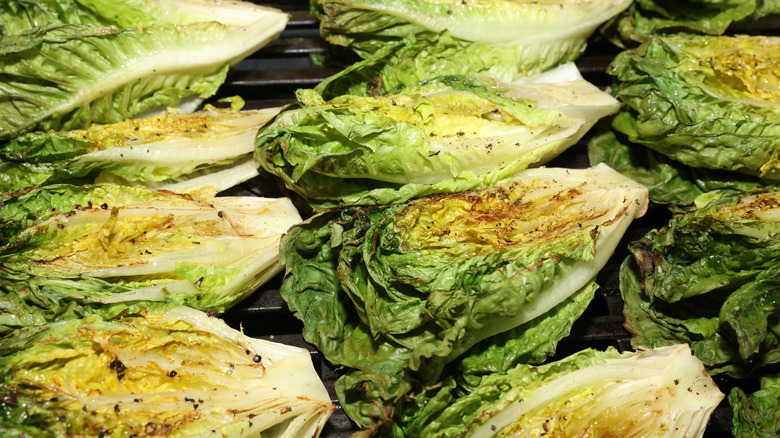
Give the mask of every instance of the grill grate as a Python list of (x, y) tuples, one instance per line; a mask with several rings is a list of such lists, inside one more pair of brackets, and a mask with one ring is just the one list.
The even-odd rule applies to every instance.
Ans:
[[(324, 55), (330, 46), (319, 36), (318, 24), (308, 11), (308, 0), (270, 1), (256, 0), (261, 4), (281, 9), (289, 13), (291, 18), (280, 38), (237, 65), (230, 74), (226, 83), (215, 98), (238, 95), (245, 99), (247, 109), (274, 107), (293, 102), (295, 89), (313, 87), (327, 77), (337, 72), (337, 68), (317, 66), (311, 59), (311, 55)], [(586, 311), (573, 327), (571, 335), (559, 344), (556, 359), (588, 347), (601, 349), (611, 346), (623, 351), (631, 349), (629, 333), (623, 328), (622, 303), (618, 289), (618, 272), (621, 261), (628, 255), (627, 244), (666, 223), (670, 215), (665, 207), (651, 205), (646, 216), (635, 221), (607, 265), (597, 277), (601, 288)], [(336, 403), (333, 387), (339, 373), (320, 354), (316, 349), (304, 341), (301, 334), (302, 324), (288, 309), (278, 290), (282, 278), (280, 274), (243, 302), (222, 316), (233, 328), (241, 328), (248, 335), (277, 341), (306, 348), (311, 352), (315, 365)], [(619, 49), (597, 35), (591, 39), (587, 51), (576, 63), (586, 79), (605, 90), (611, 81), (605, 70)], [(229, 195), (256, 196), (283, 196), (283, 192), (271, 177), (260, 176), (230, 191)], [(731, 410), (725, 400), (712, 415), (705, 438), (731, 437)], [(345, 438), (357, 430), (341, 409), (337, 407), (321, 436), (325, 438)], [(586, 137), (548, 165), (575, 168), (587, 167)], [(716, 382), (724, 393), (728, 393), (734, 383), (727, 378), (716, 377)], [(301, 213), (305, 216), (307, 211), (302, 207)]]

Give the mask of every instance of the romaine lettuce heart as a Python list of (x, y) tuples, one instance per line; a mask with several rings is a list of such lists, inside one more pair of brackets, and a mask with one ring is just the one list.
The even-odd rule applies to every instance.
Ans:
[(217, 436), (228, 438), (259, 436), (277, 438), (318, 436), (334, 407), (313, 365), (308, 350), (263, 340), (250, 338), (226, 325), (223, 321), (191, 308), (179, 307), (161, 313), (145, 311), (109, 321), (96, 315), (18, 330), (0, 342), (0, 411), (3, 415), (2, 434), (12, 437), (35, 436), (163, 436), (172, 437)]
[(374, 97), (349, 95), (338, 96), (326, 102), (313, 90), (298, 90), (299, 103), (287, 108), (258, 132), (256, 158), (265, 170), (282, 178), (286, 186), (299, 193), (316, 209), (342, 205), (370, 205), (400, 203), (415, 197), (439, 193), (449, 193), (488, 186), (511, 176), (519, 170), (544, 164), (580, 139), (597, 120), (616, 111), (620, 106), (612, 97), (582, 79), (574, 65), (567, 65), (553, 74), (540, 76), (526, 83), (504, 84), (485, 78), (466, 76), (439, 77), (404, 89), (398, 93)]
[(80, 186), (56, 185), (3, 195), (0, 219), (3, 235), (0, 241), (0, 289), (5, 311), (2, 315), (3, 331), (30, 324), (93, 312), (111, 315), (138, 307), (179, 304), (220, 313), (242, 299), (281, 270), (278, 251), (280, 236), (301, 219), (290, 200), (252, 197), (216, 197), (204, 191), (187, 194), (117, 186)]
[[(304, 322), (303, 336), (319, 348), (330, 362), (353, 369), (336, 386), (345, 411), (364, 428), (388, 415), (386, 409), (418, 383), (429, 385), (440, 379), (443, 368), (479, 343), (514, 330), (513, 336), (519, 337), (534, 324), (548, 327), (550, 335), (563, 336), (584, 307), (565, 308), (574, 301), (586, 305), (595, 287), (592, 280), (607, 261), (633, 218), (643, 214), (647, 205), (647, 190), (605, 166), (578, 170), (550, 168), (528, 169), (504, 183), (473, 191), (427, 197), (392, 206), (352, 207), (324, 212), (291, 229), (282, 242), (281, 257), (287, 271), (280, 290), (292, 311)], [(539, 347), (550, 353), (559, 338)]]

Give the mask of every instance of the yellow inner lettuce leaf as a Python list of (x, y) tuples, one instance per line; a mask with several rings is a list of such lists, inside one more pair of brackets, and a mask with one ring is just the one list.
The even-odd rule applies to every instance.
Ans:
[(686, 52), (681, 58), (680, 69), (692, 72), (699, 76), (706, 90), (724, 98), (760, 105), (780, 105), (780, 38), (747, 36), (723, 37), (718, 39), (694, 40), (688, 41), (685, 49), (671, 41), (672, 46), (679, 52)]

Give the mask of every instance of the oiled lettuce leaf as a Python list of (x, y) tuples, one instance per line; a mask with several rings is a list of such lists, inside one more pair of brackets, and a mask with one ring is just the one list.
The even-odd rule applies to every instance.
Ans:
[(780, 50), (780, 38), (759, 36), (717, 37), (680, 34), (655, 38), (637, 49), (621, 52), (612, 64), (611, 73), (616, 77), (612, 93), (625, 104), (613, 121), (613, 127), (634, 143), (643, 144), (688, 166), (733, 171), (769, 179), (779, 180), (778, 153), (780, 145), (780, 64), (776, 61)]
[(571, 64), (527, 83), (510, 85), (498, 83), (488, 78), (469, 76), (440, 77), (392, 94), (377, 97), (346, 95), (325, 101), (313, 90), (299, 90), (299, 103), (284, 110), (258, 133), (256, 157), (266, 171), (281, 178), (287, 187), (302, 195), (315, 209), (344, 205), (371, 205), (403, 202), (415, 197), (439, 193), (451, 193), (491, 185), (523, 169), (544, 164), (580, 139), (598, 119), (618, 110), (618, 101), (581, 78), (575, 65)]
[(649, 436), (687, 438), (702, 437), (711, 413), (724, 397), (698, 359), (692, 356), (688, 345), (677, 345), (653, 350), (619, 353), (612, 348), (605, 351), (584, 350), (563, 359), (540, 366), (519, 365), (509, 370), (486, 376), (476, 388), (466, 391), (452, 385), (449, 378), (441, 388), (431, 387), (417, 397), (409, 397), (401, 408), (401, 413), (409, 416), (398, 426), (404, 432), (395, 436), (422, 437), (454, 436), (476, 438), (502, 437)]
[(114, 26), (118, 28), (145, 26), (156, 24), (177, 24), (184, 25), (198, 22), (213, 21), (248, 24), (258, 19), (258, 13), (281, 13), (270, 8), (260, 6), (244, 1), (221, 2), (217, 0), (5, 0), (0, 5), (0, 37), (22, 33), (36, 27), (61, 24), (91, 24), (101, 26)]
[(212, 193), (182, 194), (131, 187), (55, 185), (6, 194), (0, 199), (0, 292), (3, 304), (0, 313), (0, 332), (18, 327), (96, 311), (110, 316), (131, 307), (182, 304), (219, 313), (242, 299), (281, 270), (278, 252), (280, 237), (289, 227), (301, 220), (290, 200), (252, 197), (214, 197)]
[[(213, 95), (224, 80), (228, 68), (277, 37), (287, 23), (287, 16), (278, 11), (249, 5), (231, 21), (212, 21), (222, 17), (213, 6), (213, 19), (185, 24), (156, 23), (131, 27), (108, 26), (97, 24), (75, 24), (51, 23), (0, 38), (0, 75), (3, 79), (0, 89), (0, 143), (16, 135), (33, 130), (67, 130), (85, 128), (92, 123), (115, 123), (130, 117), (202, 99)], [(161, 8), (158, 13), (165, 16)]]
[(93, 125), (86, 129), (67, 131), (38, 131), (15, 138), (0, 150), (0, 192), (9, 192), (32, 186), (40, 186), (61, 183), (95, 183), (110, 182), (125, 185), (140, 185), (157, 189), (197, 188), (209, 184), (220, 192), (258, 175), (253, 157), (255, 136), (260, 126), (276, 114), (278, 109), (246, 111), (226, 111), (210, 107), (196, 113), (172, 113), (144, 118), (130, 119), (107, 125)]
[(629, 143), (621, 134), (611, 131), (606, 131), (592, 137), (588, 144), (588, 154), (591, 165), (605, 163), (622, 174), (648, 187), (650, 200), (656, 203), (669, 205), (673, 209), (692, 205), (705, 206), (712, 202), (725, 202), (729, 200), (735, 200), (740, 196), (751, 194), (763, 193), (780, 189), (779, 183), (733, 172), (687, 166), (642, 145)]
[(521, 73), (539, 73), (560, 64), (574, 60), (584, 51), (587, 39), (598, 26), (627, 7), (631, 1), (623, 0), (595, 0), (550, 2), (498, 0), (361, 0), (354, 1), (332, 0), (311, 0), (311, 9), (314, 16), (320, 20), (320, 32), (324, 38), (334, 44), (349, 47), (366, 59), (385, 45), (395, 43), (411, 34), (425, 39), (446, 30), (456, 39), (469, 46), (467, 57), (459, 57), (466, 65), (471, 63), (467, 58), (474, 57), (476, 66), (482, 64), (479, 58), (486, 57)]
[(780, 339), (778, 335), (778, 316), (780, 312), (780, 280), (777, 275), (780, 268), (777, 234), (780, 230), (780, 194), (774, 192), (744, 197), (735, 203), (720, 204), (675, 215), (664, 228), (652, 232), (630, 246), (633, 256), (625, 259), (620, 272), (620, 286), (625, 305), (626, 325), (633, 334), (632, 344), (637, 347), (653, 347), (683, 342), (690, 343), (694, 352), (713, 374), (722, 373), (742, 377), (761, 367), (780, 361)]
[(145, 312), (107, 321), (95, 315), (48, 325), (21, 329), (0, 341), (0, 413), (3, 437), (98, 437), (163, 436), (172, 437), (215, 436), (234, 438), (251, 436), (276, 437), (317, 437), (333, 409), (326, 390), (312, 364), (309, 352), (304, 349), (248, 337), (216, 318), (190, 308), (180, 307), (163, 313)]
[[(634, 217), (643, 214), (647, 204), (647, 189), (602, 165), (592, 169), (528, 169), (515, 178), (491, 187), (456, 194), (432, 196), (393, 206), (351, 207), (324, 212), (291, 229), (282, 241), (282, 261), (287, 270), (280, 291), (292, 311), (304, 322), (303, 337), (320, 349), (329, 361), (354, 370), (338, 381), (337, 390), (344, 410), (362, 427), (367, 428), (386, 419), (394, 403), (418, 384), (429, 385), (439, 381), (444, 366), (484, 340), (515, 330), (509, 337), (517, 338), (542, 326), (552, 338), (567, 335), (569, 326), (592, 297), (596, 273), (603, 267)], [(476, 348), (498, 367), (503, 356), (509, 365), (519, 360), (539, 361), (546, 352), (554, 351), (554, 343), (528, 338), (520, 343), (539, 345), (545, 353), (504, 349), (498, 352), (485, 345)], [(485, 371), (471, 370), (471, 384)]]
[(748, 395), (741, 389), (737, 387), (730, 392), (728, 400), (733, 410), (733, 437), (738, 438), (772, 438), (780, 435), (780, 424), (778, 420), (780, 416), (780, 376), (775, 374), (760, 378), (760, 389)]
[(780, 3), (776, 0), (688, 0), (684, 1), (666, 0), (636, 0), (625, 10), (607, 22), (602, 28), (602, 32), (619, 46), (629, 47), (649, 40), (656, 35), (684, 32), (699, 34), (721, 35), (728, 31), (747, 30), (752, 26), (758, 29), (777, 26), (777, 16), (766, 20), (761, 24), (754, 23), (758, 20), (780, 13)]

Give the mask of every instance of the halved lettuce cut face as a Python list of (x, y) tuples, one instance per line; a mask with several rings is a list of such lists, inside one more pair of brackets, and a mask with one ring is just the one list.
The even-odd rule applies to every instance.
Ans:
[[(228, 68), (277, 37), (286, 25), (287, 15), (278, 11), (245, 3), (241, 13), (218, 14), (220, 3), (202, 3), (208, 11), (199, 15), (197, 21), (187, 20), (180, 24), (153, 20), (129, 27), (90, 22), (75, 24), (56, 22), (32, 28), (18, 34), (7, 35), (0, 39), (0, 75), (3, 79), (0, 89), (0, 142), (4, 142), (19, 134), (34, 130), (67, 130), (85, 128), (92, 123), (111, 123), (212, 96), (223, 82)], [(163, 6), (148, 11), (165, 17)], [(239, 6), (235, 3), (229, 3), (231, 10)], [(204, 15), (212, 17), (203, 22)]]
[(93, 125), (86, 129), (67, 131), (38, 131), (15, 138), (0, 151), (0, 191), (9, 192), (27, 187), (64, 183), (114, 182), (124, 185), (141, 185), (157, 189), (197, 187), (210, 182), (218, 192), (225, 190), (258, 174), (255, 165), (243, 172), (237, 168), (246, 162), (253, 163), (254, 141), (258, 129), (278, 112), (277, 108), (248, 111), (227, 111), (211, 107), (195, 113), (172, 113), (144, 118), (128, 119), (118, 123), (105, 125)]
[(38, 324), (68, 315), (95, 312), (112, 315), (133, 306), (185, 304), (203, 310), (222, 312), (245, 297), (280, 271), (278, 247), (281, 235), (301, 218), (288, 198), (273, 199), (254, 197), (215, 197), (210, 193), (201, 192), (186, 194), (132, 187), (55, 185), (44, 188), (36, 188), (4, 195), (0, 209), (0, 226), (3, 232), (0, 248), (0, 290), (6, 303), (0, 316), (5, 330), (30, 324)]
[(631, 2), (627, 0), (595, 0), (555, 2), (545, 1), (476, 0), (465, 2), (458, 0), (431, 1), (427, 0), (362, 0), (346, 2), (339, 0), (312, 0), (311, 5), (312, 14), (320, 20), (320, 32), (325, 39), (334, 44), (350, 47), (366, 59), (387, 44), (395, 43), (411, 34), (425, 39), (444, 31), (473, 48), (468, 50), (476, 58), (480, 52), (491, 58), (491, 51), (504, 54), (492, 59), (524, 74), (541, 72), (560, 64), (573, 60), (584, 51), (587, 39), (598, 26), (627, 7)]
[(0, 6), (0, 37), (24, 32), (36, 27), (61, 24), (92, 24), (102, 26), (114, 26), (118, 28), (145, 26), (156, 24), (176, 24), (183, 25), (209, 21), (238, 24), (248, 24), (257, 20), (258, 14), (280, 12), (271, 8), (256, 5), (250, 2), (235, 0), (224, 2), (217, 0), (6, 0)]
[(763, 367), (780, 361), (780, 338), (778, 334), (778, 317), (780, 313), (780, 280), (777, 276), (780, 265), (777, 235), (780, 231), (780, 194), (774, 192), (743, 197), (737, 201), (717, 204), (703, 209), (693, 209), (674, 216), (664, 228), (652, 231), (629, 246), (633, 256), (625, 260), (620, 270), (620, 287), (625, 305), (626, 327), (633, 333), (632, 344), (637, 347), (652, 347), (687, 342), (712, 374), (724, 373), (737, 377), (743, 377)]
[[(487, 377), (476, 390), (454, 402), (429, 428), (436, 430), (440, 424), (460, 423), (456, 416), (466, 414), (475, 424), (461, 424), (456, 428), (472, 438), (545, 436), (654, 436), (676, 438), (703, 436), (710, 414), (724, 397), (699, 360), (692, 355), (689, 347), (685, 344), (619, 354), (614, 350), (602, 351), (585, 350), (562, 360), (538, 367), (520, 366), (505, 374)], [(422, 431), (421, 436), (444, 436), (443, 431)], [(483, 394), (487, 400), (479, 401)]]
[[(516, 177), (491, 187), (454, 194), (425, 197), (400, 205), (346, 208), (324, 212), (291, 229), (283, 240), (281, 252), (286, 274), (280, 290), (292, 311), (304, 322), (303, 337), (319, 348), (330, 362), (355, 370), (336, 385), (345, 411), (360, 425), (367, 428), (392, 411), (391, 406), (417, 383), (428, 385), (438, 381), (444, 367), (481, 341), (518, 328), (545, 324), (546, 318), (560, 318), (567, 326), (582, 310), (563, 310), (566, 300), (592, 296), (595, 276), (608, 260), (632, 219), (643, 214), (647, 205), (647, 189), (602, 165), (592, 169), (574, 170), (555, 168), (527, 169)], [(569, 331), (551, 325), (549, 334)]]
[(281, 177), (286, 186), (300, 194), (316, 209), (344, 205), (368, 205), (398, 203), (416, 197), (438, 193), (449, 193), (489, 186), (523, 169), (544, 164), (580, 139), (597, 120), (616, 111), (619, 106), (616, 100), (583, 79), (574, 65), (569, 64), (552, 73), (518, 84), (503, 84), (484, 77), (466, 76), (441, 77), (406, 88), (397, 93), (378, 97), (346, 95), (325, 101), (313, 90), (299, 90), (299, 103), (285, 109), (258, 133), (256, 157), (265, 171)]
[(679, 34), (655, 38), (637, 49), (622, 52), (611, 65), (611, 73), (616, 77), (612, 93), (625, 105), (613, 120), (613, 127), (634, 143), (642, 144), (689, 166), (734, 171), (773, 180), (780, 179), (778, 155), (780, 150), (780, 65), (777, 61), (780, 50), (780, 38), (757, 36), (714, 37)]
[(42, 436), (166, 436), (170, 437), (217, 436), (228, 438), (253, 436), (276, 437), (318, 436), (334, 407), (312, 364), (310, 354), (304, 349), (248, 337), (218, 319), (191, 308), (179, 307), (162, 313), (144, 312), (109, 321), (93, 315), (83, 318), (18, 330), (0, 342), (0, 410), (3, 414), (3, 432), (7, 437)]

